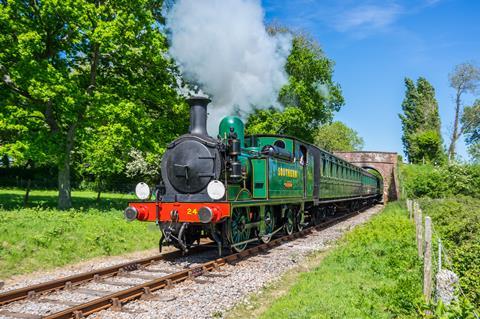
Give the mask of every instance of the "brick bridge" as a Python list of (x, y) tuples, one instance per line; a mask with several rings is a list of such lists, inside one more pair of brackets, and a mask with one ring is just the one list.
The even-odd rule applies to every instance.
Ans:
[(360, 167), (373, 169), (380, 173), (383, 178), (384, 184), (384, 195), (383, 197), (385, 202), (399, 199), (399, 188), (397, 167), (397, 153), (393, 152), (358, 151), (354, 152), (334, 152), (334, 154)]

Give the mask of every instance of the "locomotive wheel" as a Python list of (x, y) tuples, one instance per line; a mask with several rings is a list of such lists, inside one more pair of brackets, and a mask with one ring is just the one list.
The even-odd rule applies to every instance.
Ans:
[(244, 227), (249, 223), (249, 219), (248, 212), (246, 208), (234, 208), (232, 214), (229, 227), (229, 240), (231, 244), (234, 251), (239, 252), (243, 251), (247, 246), (249, 244), (245, 243), (240, 245), (232, 246), (238, 243), (248, 240), (250, 238), (251, 228)]
[(296, 227), (298, 231), (302, 231), (304, 228), (305, 216), (305, 212), (303, 210), (299, 210), (296, 216)]
[(263, 243), (267, 243), (271, 240), (275, 225), (275, 220), (273, 211), (268, 207), (266, 207), (265, 210), (264, 220), (265, 222), (265, 234), (262, 236), (260, 238)]
[(295, 222), (294, 213), (292, 209), (291, 208), (287, 208), (285, 212), (285, 222), (284, 226), (285, 232), (287, 235), (291, 235), (293, 233), (294, 229)]

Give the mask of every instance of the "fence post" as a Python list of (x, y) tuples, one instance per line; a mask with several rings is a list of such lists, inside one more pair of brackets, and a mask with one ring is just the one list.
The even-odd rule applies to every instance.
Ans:
[(438, 242), (438, 271), (436, 272), (440, 272), (442, 269), (442, 243), (439, 237)]
[(409, 214), (409, 218), (410, 220), (412, 219), (413, 211), (413, 201), (410, 199), (407, 200), (407, 205)]
[(423, 229), (422, 225), (423, 221), (421, 208), (417, 210), (415, 210), (415, 216), (416, 232), (417, 246), (418, 256), (423, 259)]
[(413, 218), (415, 226), (415, 235), (417, 247), (417, 251), (418, 249), (418, 228), (418, 211), (416, 209), (416, 205), (414, 201), (413, 206)]
[(432, 272), (431, 274), (432, 268), (432, 236), (431, 219), (428, 215), (425, 219), (425, 244), (424, 267), (424, 278), (423, 293), (427, 304), (430, 300), (431, 296)]
[(415, 219), (415, 213), (418, 213), (418, 202), (414, 200), (412, 202), (412, 212), (414, 216)]

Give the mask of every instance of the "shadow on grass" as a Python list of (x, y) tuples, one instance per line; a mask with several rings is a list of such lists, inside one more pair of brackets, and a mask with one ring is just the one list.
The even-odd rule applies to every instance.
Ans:
[[(81, 211), (86, 211), (90, 209), (96, 209), (102, 211), (109, 211), (113, 209), (123, 210), (127, 206), (128, 202), (134, 199), (132, 195), (128, 194), (114, 194), (106, 193), (102, 195), (99, 201), (96, 200), (96, 194), (93, 192), (79, 192), (72, 192), (72, 205), (74, 209)], [(35, 191), (30, 194), (27, 207), (31, 208), (56, 209), (57, 207), (57, 192), (51, 191)], [(24, 192), (18, 191), (0, 190), (0, 209), (9, 210), (18, 210), (24, 208)]]

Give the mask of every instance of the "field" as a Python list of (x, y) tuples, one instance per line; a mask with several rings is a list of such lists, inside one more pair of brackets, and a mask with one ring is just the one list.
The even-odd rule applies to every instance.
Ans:
[[(414, 226), (408, 219), (404, 206), (399, 202), (389, 204), (384, 211), (365, 225), (355, 229), (338, 242), (338, 247), (326, 255), (322, 253), (312, 256), (310, 263), (315, 260), (318, 264), (308, 272), (290, 273), (258, 295), (254, 295), (250, 300), (251, 306), (240, 305), (230, 314), (230, 318), (252, 317), (252, 309), (265, 309), (253, 317), (268, 319), (266, 318), (418, 318), (417, 308), (422, 304), (422, 270), (421, 263), (416, 254)], [(279, 293), (279, 287), (285, 290), (285, 286), (290, 287), (283, 293)]]
[(158, 243), (159, 233), (152, 225), (143, 223), (129, 223), (124, 220), (122, 210), (131, 196), (119, 194), (103, 194), (100, 202), (96, 203), (96, 193), (92, 192), (79, 191), (73, 193), (74, 208), (67, 211), (59, 211), (55, 208), (56, 204), (56, 191), (32, 191), (30, 198), (30, 208), (22, 208), (24, 191), (8, 190), (0, 190), (0, 278), (4, 278), (14, 275), (56, 267), (98, 256), (106, 256), (122, 254), (128, 252), (147, 249), (155, 247)]

